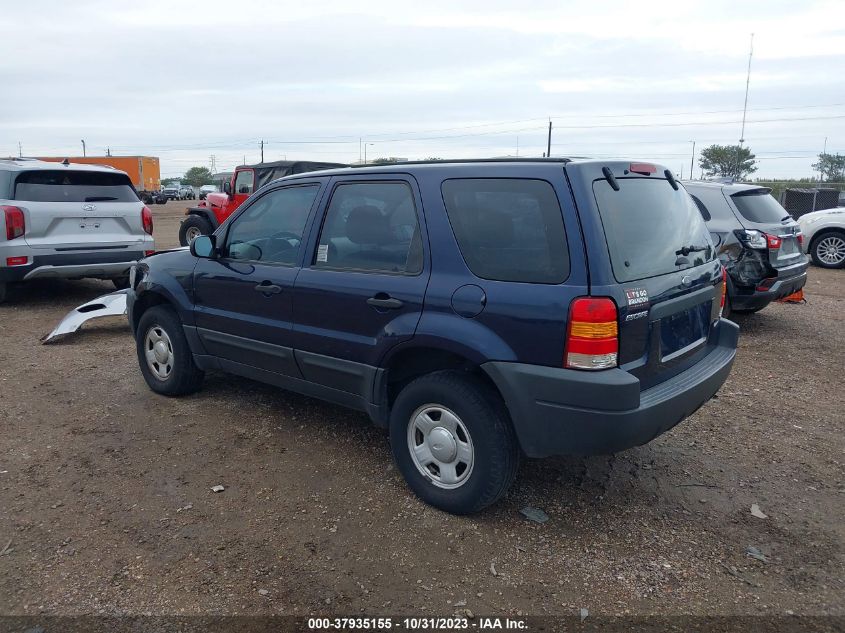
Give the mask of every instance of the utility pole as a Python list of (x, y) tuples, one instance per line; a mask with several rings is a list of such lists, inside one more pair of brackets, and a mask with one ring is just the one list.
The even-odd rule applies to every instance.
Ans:
[(693, 178), (694, 161), (695, 155), (695, 144), (696, 144), (695, 140), (692, 141), (692, 152), (690, 166), (690, 172), (689, 172), (691, 181)]
[(742, 146), (745, 140), (744, 137), (744, 131), (746, 120), (747, 107), (750, 79), (750, 71), (753, 52), (753, 41), (754, 35), (752, 32), (750, 39), (750, 45), (747, 69), (747, 75), (745, 95), (741, 131), (737, 153), (736, 174), (736, 180), (739, 180), (740, 173), (741, 155)]
[(754, 35), (752, 32), (750, 40), (750, 46), (747, 69), (747, 76), (745, 96), (742, 123), (741, 133), (739, 141), (740, 147), (744, 141), (744, 131), (746, 120), (747, 105), (750, 81), (750, 71), (753, 52), (753, 41)]
[(111, 147), (107, 147), (107, 154), (105, 154), (109, 157), (111, 157), (110, 148)]
[(264, 163), (264, 142), (262, 139), (260, 143), (261, 161), (259, 162)]
[(216, 173), (216, 155), (210, 155), (209, 160), (210, 158), (210, 165), (212, 174)]
[(826, 146), (828, 137), (825, 137), (823, 148), (822, 156), (820, 157), (819, 164), (820, 170), (819, 168), (820, 175), (819, 182), (821, 183), (823, 180), (823, 162), (825, 158), (826, 154)]
[(518, 159), (519, 155), (519, 137), (517, 134), (516, 141), (516, 156)]
[(362, 139), (363, 138), (359, 137), (359, 165), (362, 161)]
[(19, 146), (19, 157), (22, 157), (22, 144), (19, 140), (18, 144)]
[(552, 121), (550, 118), (549, 121), (548, 135), (547, 144), (547, 151), (546, 156), (549, 157), (551, 156), (551, 147), (552, 125)]
[(86, 143), (84, 139), (81, 140), (81, 141), (83, 152), (83, 156), (84, 158), (87, 154), (86, 153)]

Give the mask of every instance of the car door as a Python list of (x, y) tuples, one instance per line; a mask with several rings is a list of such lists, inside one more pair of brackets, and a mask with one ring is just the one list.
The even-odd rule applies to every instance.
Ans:
[(294, 287), (294, 322), (296, 357), (304, 379), (371, 400), (372, 382), (380, 359), (389, 348), (413, 336), (422, 312), (423, 301), (430, 271), (424, 222), (417, 186), (411, 177), (379, 174), (375, 177), (349, 177), (333, 179), (328, 200), (313, 226), (308, 261), (304, 263)]
[(321, 188), (320, 180), (272, 189), (251, 200), (219, 237), (218, 257), (200, 260), (194, 272), (195, 320), (199, 335), (208, 353), (225, 360), (295, 377), (300, 376), (291, 348), (292, 324), (292, 288), (301, 264), (303, 234)]

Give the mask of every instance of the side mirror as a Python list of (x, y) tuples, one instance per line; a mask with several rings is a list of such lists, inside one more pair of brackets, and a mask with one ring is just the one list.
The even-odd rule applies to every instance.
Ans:
[(223, 183), (223, 192), (228, 195), (231, 195), (231, 183), (227, 181)]
[(214, 235), (209, 236), (205, 235), (200, 235), (191, 241), (189, 248), (192, 255), (196, 257), (205, 258), (210, 258), (215, 254), (216, 248), (216, 239)]

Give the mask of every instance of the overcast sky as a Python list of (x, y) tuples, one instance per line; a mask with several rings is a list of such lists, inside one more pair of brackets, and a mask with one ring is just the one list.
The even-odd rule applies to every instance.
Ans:
[(30, 155), (79, 155), (83, 138), (90, 154), (159, 155), (163, 176), (175, 176), (194, 165), (207, 165), (214, 154), (218, 171), (259, 160), (259, 140), (266, 140), (265, 161), (283, 158), (351, 162), (359, 159), (362, 139), (369, 157), (444, 157), (540, 156), (545, 149), (548, 120), (553, 119), (552, 154), (657, 160), (688, 177), (692, 146), (737, 143), (740, 133), (750, 33), (755, 33), (745, 140), (759, 158), (759, 177), (813, 176), (811, 165), (827, 140), (828, 152), (845, 152), (845, 1), (694, 2), (649, 0), (635, 2), (538, 0), (309, 2), (238, 1), (27, 1), (4, 2), (0, 22), (4, 51), (0, 58), (0, 155)]

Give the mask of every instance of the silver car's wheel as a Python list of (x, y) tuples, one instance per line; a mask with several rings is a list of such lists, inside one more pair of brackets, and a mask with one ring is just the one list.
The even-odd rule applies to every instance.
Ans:
[(829, 235), (822, 238), (815, 247), (817, 257), (820, 261), (829, 266), (833, 267), (837, 267), (845, 263), (845, 237), (838, 235)]
[(475, 459), (473, 443), (466, 426), (454, 412), (443, 406), (435, 404), (426, 404), (415, 411), (408, 422), (407, 437), (408, 448), (413, 462), (418, 470), (436, 486), (445, 489), (458, 488), (468, 480), (472, 472)]
[(193, 240), (203, 234), (197, 226), (191, 226), (186, 229), (185, 234), (185, 238), (189, 246)]
[(153, 375), (159, 380), (164, 381), (168, 379), (173, 369), (175, 357), (171, 340), (166, 331), (159, 324), (154, 324), (148, 330), (145, 337), (144, 346), (146, 362)]

